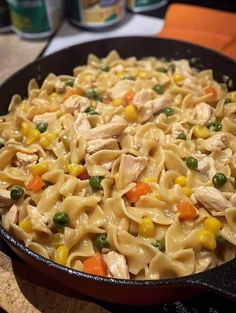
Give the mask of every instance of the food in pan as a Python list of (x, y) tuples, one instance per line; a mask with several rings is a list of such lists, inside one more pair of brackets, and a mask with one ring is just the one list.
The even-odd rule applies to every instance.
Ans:
[(212, 69), (199, 71), (190, 65), (188, 60), (166, 60), (149, 57), (138, 60), (135, 56), (124, 60), (113, 50), (107, 57), (100, 59), (93, 55), (88, 56), (88, 64), (74, 68), (74, 76), (49, 74), (40, 87), (34, 79), (29, 84), (27, 98), (13, 97), (7, 115), (0, 117), (0, 211), (4, 228), (33, 251), (59, 264), (91, 274), (124, 279), (162, 279), (189, 275), (215, 267), (234, 258), (236, 243), (236, 197), (235, 193), (236, 155), (236, 91), (229, 92), (225, 85), (214, 81)]

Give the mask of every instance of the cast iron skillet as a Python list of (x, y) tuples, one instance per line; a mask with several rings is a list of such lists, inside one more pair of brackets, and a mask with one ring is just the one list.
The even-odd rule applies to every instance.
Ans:
[[(219, 294), (224, 295), (236, 300), (236, 259), (232, 260), (216, 268), (201, 273), (173, 279), (135, 281), (109, 278), (95, 276), (83, 273), (61, 266), (38, 255), (27, 248), (20, 242), (14, 238), (5, 230), (0, 225), (0, 235), (21, 258), (29, 265), (35, 268), (35, 269), (60, 283), (63, 287), (67, 287), (88, 296), (105, 301), (123, 304), (133, 304), (138, 305), (162, 303), (182, 299), (202, 290), (210, 290)], [(50, 71), (56, 74), (70, 74), (75, 66), (81, 64), (85, 64), (89, 53), (93, 53), (99, 57), (105, 57), (112, 49), (116, 49), (122, 57), (135, 56), (139, 58), (149, 56), (164, 57), (168, 59), (175, 58), (175, 59), (186, 58), (194, 61), (194, 66), (202, 69), (206, 68), (210, 68), (214, 69), (215, 79), (222, 82), (223, 76), (227, 75), (236, 83), (236, 63), (220, 54), (196, 45), (174, 40), (164, 39), (160, 39), (149, 37), (124, 37), (118, 38), (107, 39), (80, 44), (55, 53), (47, 57), (35, 61), (16, 73), (5, 82), (0, 88), (0, 114), (5, 114), (7, 110), (12, 95), (19, 94), (24, 97), (27, 96), (27, 85), (30, 79), (35, 78), (40, 84)]]

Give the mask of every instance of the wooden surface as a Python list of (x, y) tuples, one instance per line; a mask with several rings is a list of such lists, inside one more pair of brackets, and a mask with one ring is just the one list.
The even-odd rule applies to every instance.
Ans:
[(22, 67), (36, 59), (41, 52), (46, 46), (48, 42), (48, 39), (44, 39), (39, 41), (31, 41), (22, 39), (13, 33), (8, 33), (6, 34), (1, 34), (0, 37), (0, 84), (8, 77), (18, 70)]

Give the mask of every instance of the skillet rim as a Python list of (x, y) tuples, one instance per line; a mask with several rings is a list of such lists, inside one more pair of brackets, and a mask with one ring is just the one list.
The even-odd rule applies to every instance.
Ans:
[[(32, 251), (7, 231), (2, 225), (0, 220), (0, 235), (8, 244), (12, 245), (37, 261), (42, 263), (50, 268), (56, 269), (69, 275), (77, 276), (77, 278), (88, 279), (95, 282), (98, 281), (107, 284), (112, 284), (125, 286), (148, 287), (161, 287), (175, 285), (186, 285), (191, 284), (209, 287), (209, 283), (207, 281), (203, 281), (205, 276), (209, 273), (219, 272), (225, 268), (229, 267), (236, 262), (236, 257), (229, 261), (211, 269), (199, 273), (173, 278), (153, 280), (140, 280), (122, 279), (92, 275), (78, 271), (68, 267), (60, 265)], [(0, 84), (0, 90), (12, 81), (16, 77), (31, 67), (39, 65), (43, 60), (53, 58), (58, 54), (65, 53), (70, 50), (85, 46), (92, 43), (98, 43), (96, 44), (117, 40), (127, 40), (131, 39), (140, 40), (147, 40), (164, 42), (164, 44), (172, 43), (173, 44), (178, 44), (186, 47), (186, 49), (190, 49), (189, 53), (191, 58), (191, 48), (199, 49), (206, 52), (214, 55), (231, 63), (232, 63), (232, 66), (236, 66), (236, 60), (227, 56), (220, 52), (197, 44), (190, 43), (186, 41), (152, 36), (122, 36), (120, 37), (111, 37), (90, 41), (84, 42), (64, 48), (46, 56), (42, 56), (19, 69)], [(209, 288), (219, 290), (219, 287), (212, 284)], [(21, 258), (24, 263), (28, 264)]]

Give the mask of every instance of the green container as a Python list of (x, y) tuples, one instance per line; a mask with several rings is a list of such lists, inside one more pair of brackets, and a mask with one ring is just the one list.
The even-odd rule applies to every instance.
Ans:
[(61, 23), (62, 19), (63, 11), (63, 0), (7, 0), (9, 7), (11, 17), (12, 27), (14, 31), (22, 37), (30, 39), (35, 39), (47, 37), (54, 33)]
[(168, 1), (166, 0), (126, 0), (128, 1), (127, 5), (129, 10), (130, 10), (133, 12), (140, 12), (147, 11), (155, 9), (157, 9), (166, 5)]
[(7, 4), (5, 0), (0, 0), (0, 33), (2, 32), (6, 32), (10, 30), (11, 28), (11, 24), (10, 17)]

